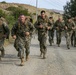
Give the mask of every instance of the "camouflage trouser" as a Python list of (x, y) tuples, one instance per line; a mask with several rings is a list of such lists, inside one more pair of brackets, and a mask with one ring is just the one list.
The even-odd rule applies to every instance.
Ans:
[(73, 32), (71, 30), (70, 32), (66, 32), (66, 42), (67, 46), (70, 46), (71, 38)]
[(38, 38), (40, 45), (40, 49), (41, 53), (46, 54), (47, 50), (46, 39), (47, 41), (47, 35), (45, 34), (40, 33), (39, 35), (38, 33)]
[(27, 57), (28, 54), (29, 56), (30, 50), (30, 36), (28, 39), (24, 38), (22, 38), (18, 37), (15, 41), (15, 42), (14, 46), (19, 53), (20, 57), (20, 58), (24, 58), (25, 56), (25, 52)]
[(57, 44), (59, 45), (61, 43), (61, 39), (62, 35), (61, 37), (62, 32), (56, 31), (56, 36)]
[(48, 31), (49, 40), (50, 46), (53, 42), (54, 36), (54, 31)]
[(4, 52), (4, 46), (3, 48), (4, 43), (4, 39), (1, 39), (0, 42), (0, 51), (3, 52)]
[(74, 30), (71, 36), (71, 45), (73, 46), (74, 45), (74, 41), (75, 33)]

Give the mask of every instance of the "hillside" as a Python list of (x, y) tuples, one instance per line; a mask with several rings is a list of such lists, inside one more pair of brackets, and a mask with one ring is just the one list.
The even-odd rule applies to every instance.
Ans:
[[(24, 9), (28, 9), (29, 13), (31, 13), (34, 18), (35, 18), (36, 11), (36, 7), (30, 5), (24, 4), (12, 3), (0, 3), (0, 9), (1, 9), (7, 13), (8, 13), (10, 12), (6, 10), (7, 8), (12, 6), (15, 7), (22, 7)], [(60, 12), (55, 12), (55, 11), (43, 8), (38, 8), (38, 13), (39, 15), (41, 10), (45, 10), (48, 16), (53, 16), (55, 20), (56, 19), (60, 16), (61, 18), (62, 16), (63, 15), (58, 13)]]

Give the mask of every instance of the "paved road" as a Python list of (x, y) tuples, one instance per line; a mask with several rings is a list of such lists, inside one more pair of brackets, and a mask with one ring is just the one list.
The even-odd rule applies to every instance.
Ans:
[(38, 43), (37, 38), (33, 39), (32, 38), (31, 50), (30, 57), (29, 61), (25, 62), (25, 66), (19, 66), (20, 62), (20, 61), (17, 56), (17, 53), (12, 44), (8, 45), (10, 46), (5, 47), (6, 51), (6, 54), (4, 58), (2, 58), (2, 61), (0, 63), (0, 75), (76, 75), (76, 48), (71, 47), (71, 48), (69, 51), (66, 47), (65, 40), (64, 38), (61, 45), (61, 47), (57, 47), (57, 46), (55, 43), (51, 48), (51, 45), (50, 47), (48, 42), (47, 40), (48, 50), (47, 55), (47, 59), (44, 60), (39, 57), (40, 51), (39, 52), (39, 47)]

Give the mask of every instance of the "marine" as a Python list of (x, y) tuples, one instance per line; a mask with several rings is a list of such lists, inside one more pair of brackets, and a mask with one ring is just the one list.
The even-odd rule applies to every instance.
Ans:
[(47, 40), (47, 32), (50, 28), (50, 26), (48, 26), (48, 22), (49, 20), (47, 16), (45, 11), (43, 9), (41, 12), (41, 15), (38, 16), (37, 21), (35, 25), (35, 26), (38, 31), (38, 39), (40, 46), (40, 53), (41, 51), (40, 55), (44, 60), (46, 58), (47, 46), (46, 42)]
[(71, 36), (72, 36), (74, 28), (75, 28), (75, 24), (73, 22), (71, 17), (68, 17), (67, 22), (65, 22), (65, 28), (66, 40), (67, 48), (70, 49)]
[[(11, 36), (12, 34), (13, 39), (15, 39), (15, 47), (17, 51), (18, 49), (18, 53), (21, 60), (21, 64), (19, 65), (23, 66), (24, 65), (25, 57), (26, 57), (26, 62), (28, 60), (30, 51), (30, 41), (32, 33), (34, 29), (34, 25), (25, 18), (27, 17), (23, 14), (22, 13), (19, 17), (19, 20), (16, 22), (11, 31)], [(26, 55), (27, 56), (25, 56), (25, 55)]]
[(61, 18), (58, 18), (58, 19), (55, 23), (56, 35), (56, 42), (58, 46), (59, 47), (60, 47), (62, 35), (62, 33), (64, 30), (64, 24)]
[(47, 25), (51, 27), (50, 28), (48, 31), (49, 41), (51, 47), (54, 42), (54, 29), (55, 31), (54, 26), (54, 22), (53, 17), (49, 17), (49, 25)]

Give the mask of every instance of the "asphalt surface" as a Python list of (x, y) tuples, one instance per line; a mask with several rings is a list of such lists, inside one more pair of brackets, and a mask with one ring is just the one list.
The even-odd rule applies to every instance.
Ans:
[(61, 44), (61, 47), (57, 47), (56, 43), (55, 45), (55, 40), (53, 46), (49, 46), (48, 39), (47, 42), (47, 57), (46, 59), (42, 59), (39, 55), (40, 55), (39, 47), (39, 43), (37, 39), (37, 37), (36, 37), (32, 39), (31, 44), (30, 53), (30, 57), (28, 61), (25, 61), (25, 65), (23, 66), (19, 66), (20, 62), (20, 60), (17, 56), (17, 52), (13, 46), (13, 44), (11, 44), (6, 47), (5, 46), (6, 54), (4, 58), (3, 57), (1, 62), (0, 60), (0, 75), (76, 75), (76, 47), (71, 47), (71, 48), (69, 51), (66, 46), (66, 42), (65, 38), (61, 39), (63, 40)]

